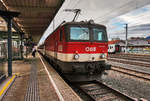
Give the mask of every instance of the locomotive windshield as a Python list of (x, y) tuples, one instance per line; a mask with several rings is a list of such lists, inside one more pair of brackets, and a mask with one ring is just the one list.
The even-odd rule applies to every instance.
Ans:
[(93, 28), (88, 27), (76, 26), (71, 26), (70, 29), (69, 40), (72, 41), (87, 41), (85, 42), (90, 41), (95, 42), (93, 41), (98, 42), (96, 41), (101, 42), (107, 41), (107, 36), (106, 32), (104, 28), (92, 27)]
[(89, 36), (89, 29), (85, 27), (71, 27), (70, 30), (70, 40), (89, 40), (90, 39)]
[(93, 28), (93, 40), (96, 41), (107, 41), (107, 37), (105, 32), (102, 30), (97, 28)]

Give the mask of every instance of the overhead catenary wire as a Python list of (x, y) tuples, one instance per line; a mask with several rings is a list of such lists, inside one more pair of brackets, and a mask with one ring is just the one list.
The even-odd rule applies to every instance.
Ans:
[(104, 15), (94, 18), (93, 20), (101, 19), (106, 17), (107, 16), (111, 14), (117, 10), (118, 11), (119, 9), (119, 11), (123, 9), (124, 8), (126, 8), (126, 6), (129, 7), (134, 7), (132, 6), (128, 6), (134, 3), (131, 3), (135, 1), (129, 1), (131, 2), (127, 2), (126, 4), (121, 5), (121, 6), (114, 9), (113, 9)]
[[(140, 27), (139, 28), (132, 28), (132, 27), (130, 27), (128, 29), (129, 34), (128, 35), (129, 35), (129, 37), (132, 37), (135, 36), (136, 34), (141, 36), (141, 35), (143, 36), (146, 37), (146, 36), (150, 35), (149, 33), (150, 33), (150, 30), (149, 29), (150, 29), (150, 26), (149, 29), (147, 28), (146, 29), (142, 29), (142, 28), (140, 29)], [(111, 34), (109, 33), (109, 38), (114, 38), (117, 37), (118, 38), (118, 37), (125, 37), (125, 30), (122, 29), (123, 30), (117, 31), (115, 32), (115, 31), (114, 32), (111, 32)], [(135, 26), (136, 27), (136, 26)], [(110, 36), (111, 35), (111, 36)]]
[[(133, 27), (139, 26), (140, 27), (139, 25), (141, 25), (145, 24), (143, 25), (150, 24), (150, 18), (149, 17), (150, 15), (144, 16), (145, 15), (142, 16), (138, 17), (140, 16), (132, 18), (129, 19), (133, 19), (133, 21), (127, 22), (126, 23), (128, 23), (130, 28)], [(114, 22), (117, 23), (124, 23), (124, 24), (119, 24), (123, 26), (126, 24), (125, 23), (125, 22), (120, 21), (118, 22)], [(147, 21), (149, 20), (149, 22), (144, 21), (146, 22), (142, 21), (144, 20), (148, 20)], [(115, 28), (112, 28), (108, 30), (114, 29)], [(140, 19), (140, 17), (141, 17), (141, 18)], [(117, 27), (117, 26), (116, 25), (116, 27)]]
[[(137, 28), (136, 27), (134, 28), (129, 27), (128, 30), (129, 32), (133, 32), (140, 31), (138, 32), (143, 31), (147, 31), (145, 30), (150, 31), (150, 27), (144, 28), (139, 28), (141, 27)], [(120, 33), (124, 32), (124, 29), (122, 29), (118, 31), (114, 31), (113, 33)]]
[[(96, 18), (94, 18), (94, 20), (98, 20), (99, 22), (98, 23), (104, 22), (106, 19), (110, 19), (107, 17), (111, 17), (111, 14), (113, 18), (115, 16), (113, 15), (116, 9), (117, 11), (121, 11), (125, 9), (124, 8), (130, 9), (134, 7), (136, 9), (138, 9), (140, 6), (138, 8), (137, 3), (135, 6), (131, 5), (135, 3), (131, 3), (135, 1), (132, 1), (130, 2), (128, 2), (128, 3), (123, 5), (122, 7), (120, 6), (119, 8), (113, 9), (111, 11), (104, 15), (102, 15)], [(119, 9), (120, 10), (118, 10), (118, 9)], [(116, 14), (116, 16), (117, 16), (117, 15)], [(143, 14), (143, 16), (144, 16), (144, 15)]]
[[(66, 8), (64, 8), (62, 12), (64, 12), (64, 10), (69, 8), (70, 10), (70, 8), (73, 9), (77, 6), (77, 3), (78, 5), (81, 0), (74, 0), (74, 2), (71, 2), (71, 0), (68, 0), (68, 4), (67, 4)], [(70, 15), (72, 15), (66, 12), (65, 16), (61, 19), (64, 21), (65, 21), (65, 18)], [(70, 5), (70, 3), (71, 3), (71, 4)]]
[[(106, 21), (108, 17), (109, 18), (114, 17), (114, 14), (116, 17), (118, 14), (118, 13), (115, 15), (115, 11), (116, 9), (119, 13), (120, 15), (120, 12), (125, 13), (123, 12), (125, 8), (130, 9), (136, 8), (135, 9), (139, 8), (141, 6), (138, 7), (138, 1), (136, 0), (132, 1), (134, 0), (129, 0), (131, 1), (126, 2), (126, 4), (124, 4), (121, 6), (115, 8), (110, 11), (110, 9), (107, 13), (106, 11), (106, 14), (99, 16), (94, 18), (95, 21), (95, 18), (98, 18), (96, 19), (98, 23), (103, 22), (101, 21)], [(64, 8), (74, 8), (72, 9), (77, 8), (81, 7), (81, 4), (83, 0), (73, 0), (75, 1), (69, 0), (65, 0), (69, 3), (65, 5), (68, 5)], [(69, 19), (67, 18), (72, 17), (73, 14), (66, 13), (61, 19), (61, 17), (58, 19), (59, 18), (55, 19), (55, 21), (60, 20), (64, 20), (62, 21)], [(85, 18), (86, 18), (82, 13), (81, 11), (80, 17), (84, 19)], [(125, 12), (127, 11), (126, 9)], [(130, 24), (129, 25), (130, 27)]]
[[(66, 20), (64, 19), (69, 15), (67, 14), (66, 13), (64, 17), (61, 17), (61, 21), (60, 21), (60, 17), (58, 18), (59, 17), (55, 17), (53, 20), (53, 21), (52, 25), (53, 23), (52, 27), (53, 25), (53, 30), (55, 30), (56, 26), (57, 26), (59, 25), (55, 24), (55, 20), (57, 20), (57, 23), (59, 19), (60, 22), (59, 23), (63, 23), (61, 22)], [(71, 2), (71, 0), (68, 0), (64, 1), (68, 4), (64, 5), (62, 5), (68, 8), (73, 6), (76, 1), (74, 0), (74, 2)], [(64, 9), (61, 9), (60, 13), (64, 12)]]
[[(141, 35), (145, 37), (149, 35), (150, 35), (149, 32), (150, 34), (150, 21), (147, 25), (146, 23), (142, 24), (141, 23), (141, 19), (138, 19), (134, 21), (138, 23), (131, 23), (129, 24), (133, 25), (128, 28), (129, 35), (130, 37), (136, 34), (139, 35)], [(123, 29), (119, 31), (115, 31), (111, 33), (111, 37), (117, 37), (121, 36), (119, 37), (125, 36), (125, 32)], [(110, 28), (109, 30), (111, 30)]]
[(73, 9), (83, 0), (79, 0), (75, 2), (77, 3), (75, 4), (74, 5), (73, 7), (72, 5), (72, 9)]

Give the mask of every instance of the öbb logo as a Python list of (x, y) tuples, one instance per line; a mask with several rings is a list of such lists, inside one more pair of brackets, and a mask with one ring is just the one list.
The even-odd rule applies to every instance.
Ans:
[(89, 52), (90, 51), (96, 51), (96, 47), (87, 47), (86, 46), (85, 51)]

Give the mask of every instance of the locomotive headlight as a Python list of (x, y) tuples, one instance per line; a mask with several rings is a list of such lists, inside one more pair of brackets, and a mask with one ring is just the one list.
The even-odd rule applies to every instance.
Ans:
[(74, 57), (75, 60), (79, 59), (79, 55), (77, 54), (75, 54)]
[(106, 58), (106, 55), (105, 54), (101, 54), (100, 57), (101, 58)]

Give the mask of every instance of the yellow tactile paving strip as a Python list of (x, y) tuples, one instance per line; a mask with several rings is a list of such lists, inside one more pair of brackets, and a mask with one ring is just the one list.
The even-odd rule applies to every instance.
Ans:
[(13, 75), (10, 80), (6, 83), (0, 92), (0, 97), (1, 97), (5, 94), (7, 90), (15, 79), (16, 77), (17, 76)]

